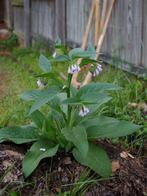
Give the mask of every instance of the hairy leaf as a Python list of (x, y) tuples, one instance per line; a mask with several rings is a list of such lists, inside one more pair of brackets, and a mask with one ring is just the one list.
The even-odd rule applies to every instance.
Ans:
[(68, 141), (72, 142), (75, 146), (83, 155), (84, 156), (86, 156), (88, 151), (88, 143), (86, 131), (84, 128), (85, 127), (77, 126), (76, 127), (70, 128), (64, 128), (62, 131), (62, 133)]
[(35, 102), (32, 106), (30, 112), (30, 114), (34, 112), (34, 111), (39, 109), (39, 108), (47, 103), (55, 97), (58, 93), (59, 92), (55, 89), (51, 89), (51, 88), (47, 90), (43, 90), (39, 92), (41, 93), (36, 97), (38, 98), (35, 98)]
[(30, 116), (33, 121), (37, 126), (38, 128), (42, 129), (45, 118), (45, 116), (38, 110), (37, 110), (33, 112)]
[(89, 149), (86, 157), (84, 157), (82, 153), (78, 151), (79, 150), (75, 148), (73, 151), (73, 155), (77, 161), (81, 163), (83, 165), (87, 166), (97, 173), (101, 176), (103, 177), (107, 177), (111, 175), (111, 163), (108, 157), (106, 152), (100, 147), (95, 145), (96, 144), (90, 143), (89, 144)]
[(39, 60), (39, 64), (41, 69), (45, 72), (50, 72), (52, 69), (50, 61), (43, 55), (40, 55)]
[(72, 59), (81, 58), (90, 58), (93, 54), (94, 53), (90, 51), (86, 51), (80, 48), (74, 48), (76, 49), (72, 49), (69, 53), (69, 55)]
[(0, 130), (0, 140), (1, 142), (6, 141), (11, 141), (17, 144), (28, 143), (34, 141), (35, 141), (39, 138), (38, 131), (35, 127), (31, 126), (27, 125), (29, 126), (18, 126), (2, 128)]
[(88, 121), (83, 122), (84, 127), (87, 128), (87, 132), (88, 138), (115, 138), (125, 136), (131, 134), (140, 128), (141, 126), (136, 125), (130, 122), (122, 120), (122, 121), (113, 118), (102, 116), (101, 116), (94, 119), (86, 120)]
[(96, 93), (97, 92), (101, 92), (99, 91), (103, 92), (104, 91), (117, 90), (121, 89), (118, 85), (109, 83), (91, 83), (87, 85), (82, 87), (82, 89), (81, 87), (78, 93), (78, 97), (79, 96), (86, 94), (89, 95), (94, 92)]
[(38, 165), (41, 160), (45, 158), (54, 156), (57, 152), (58, 148), (58, 145), (55, 146), (47, 140), (40, 140), (36, 142), (35, 142), (30, 149), (26, 154), (24, 159), (23, 162), (23, 171), (25, 175), (25, 177), (28, 177), (35, 169)]

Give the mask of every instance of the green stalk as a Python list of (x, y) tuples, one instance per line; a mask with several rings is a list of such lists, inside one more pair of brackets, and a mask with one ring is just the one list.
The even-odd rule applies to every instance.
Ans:
[[(68, 74), (68, 78), (67, 91), (67, 98), (70, 98), (71, 94), (70, 96), (70, 91), (72, 76), (72, 74)], [(68, 105), (68, 110), (67, 119), (68, 127), (70, 125), (71, 117), (71, 113), (72, 109), (70, 105)]]

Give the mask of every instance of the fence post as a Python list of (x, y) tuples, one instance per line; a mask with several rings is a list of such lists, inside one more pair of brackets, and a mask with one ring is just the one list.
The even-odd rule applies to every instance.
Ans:
[(55, 7), (56, 12), (55, 15), (56, 18), (55, 19), (56, 35), (61, 39), (64, 44), (66, 40), (66, 0), (56, 0)]
[(8, 28), (12, 30), (14, 26), (14, 22), (13, 11), (12, 1), (11, 0), (7, 0), (6, 2), (7, 14), (7, 22)]
[(31, 25), (30, 10), (30, 0), (24, 0), (24, 45), (25, 47), (29, 47), (30, 46), (31, 36)]

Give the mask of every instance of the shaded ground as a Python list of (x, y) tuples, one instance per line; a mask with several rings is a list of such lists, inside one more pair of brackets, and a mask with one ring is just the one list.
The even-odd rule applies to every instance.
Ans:
[[(5, 144), (0, 144), (0, 173), (1, 179), (0, 188), (2, 192), (2, 195), (8, 195), (8, 192), (15, 191), (23, 196), (27, 195), (32, 196), (52, 195), (53, 196), (59, 193), (67, 191), (69, 195), (100, 196), (118, 196), (120, 195), (125, 196), (134, 195), (132, 196), (147, 195), (147, 156), (141, 159), (136, 157), (135, 158), (131, 157), (122, 158), (120, 154), (123, 150), (118, 146), (114, 146), (109, 142), (100, 143), (108, 150), (109, 155), (113, 161), (117, 161), (119, 165), (111, 178), (106, 180), (100, 178), (92, 174), (87, 175), (85, 179), (79, 180), (84, 173), (86, 173), (86, 168), (78, 164), (69, 154), (61, 153), (57, 156), (52, 159), (46, 159), (42, 161), (40, 165), (30, 178), (25, 180), (21, 171), (21, 163), (26, 149), (23, 147), (13, 145)], [(91, 183), (90, 180), (90, 176), (93, 175)]]

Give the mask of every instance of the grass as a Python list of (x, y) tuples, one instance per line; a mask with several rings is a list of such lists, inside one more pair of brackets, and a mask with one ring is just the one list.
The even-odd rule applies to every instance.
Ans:
[(35, 67), (35, 60), (34, 56), (28, 54), (23, 56), (20, 62), (16, 62), (11, 59), (12, 58), (4, 57), (0, 57), (0, 72), (2, 76), (4, 76), (1, 81), (2, 85), (1, 84), (2, 91), (0, 99), (0, 117), (1, 115), (0, 122), (0, 126), (4, 126), (8, 125), (17, 124), (21, 123), (26, 120), (27, 116), (27, 110), (28, 108), (26, 104), (20, 100), (19, 95), (23, 90), (34, 88), (36, 83), (34, 77), (27, 71), (26, 70), (21, 63), (22, 62), (27, 63), (33, 67)]

